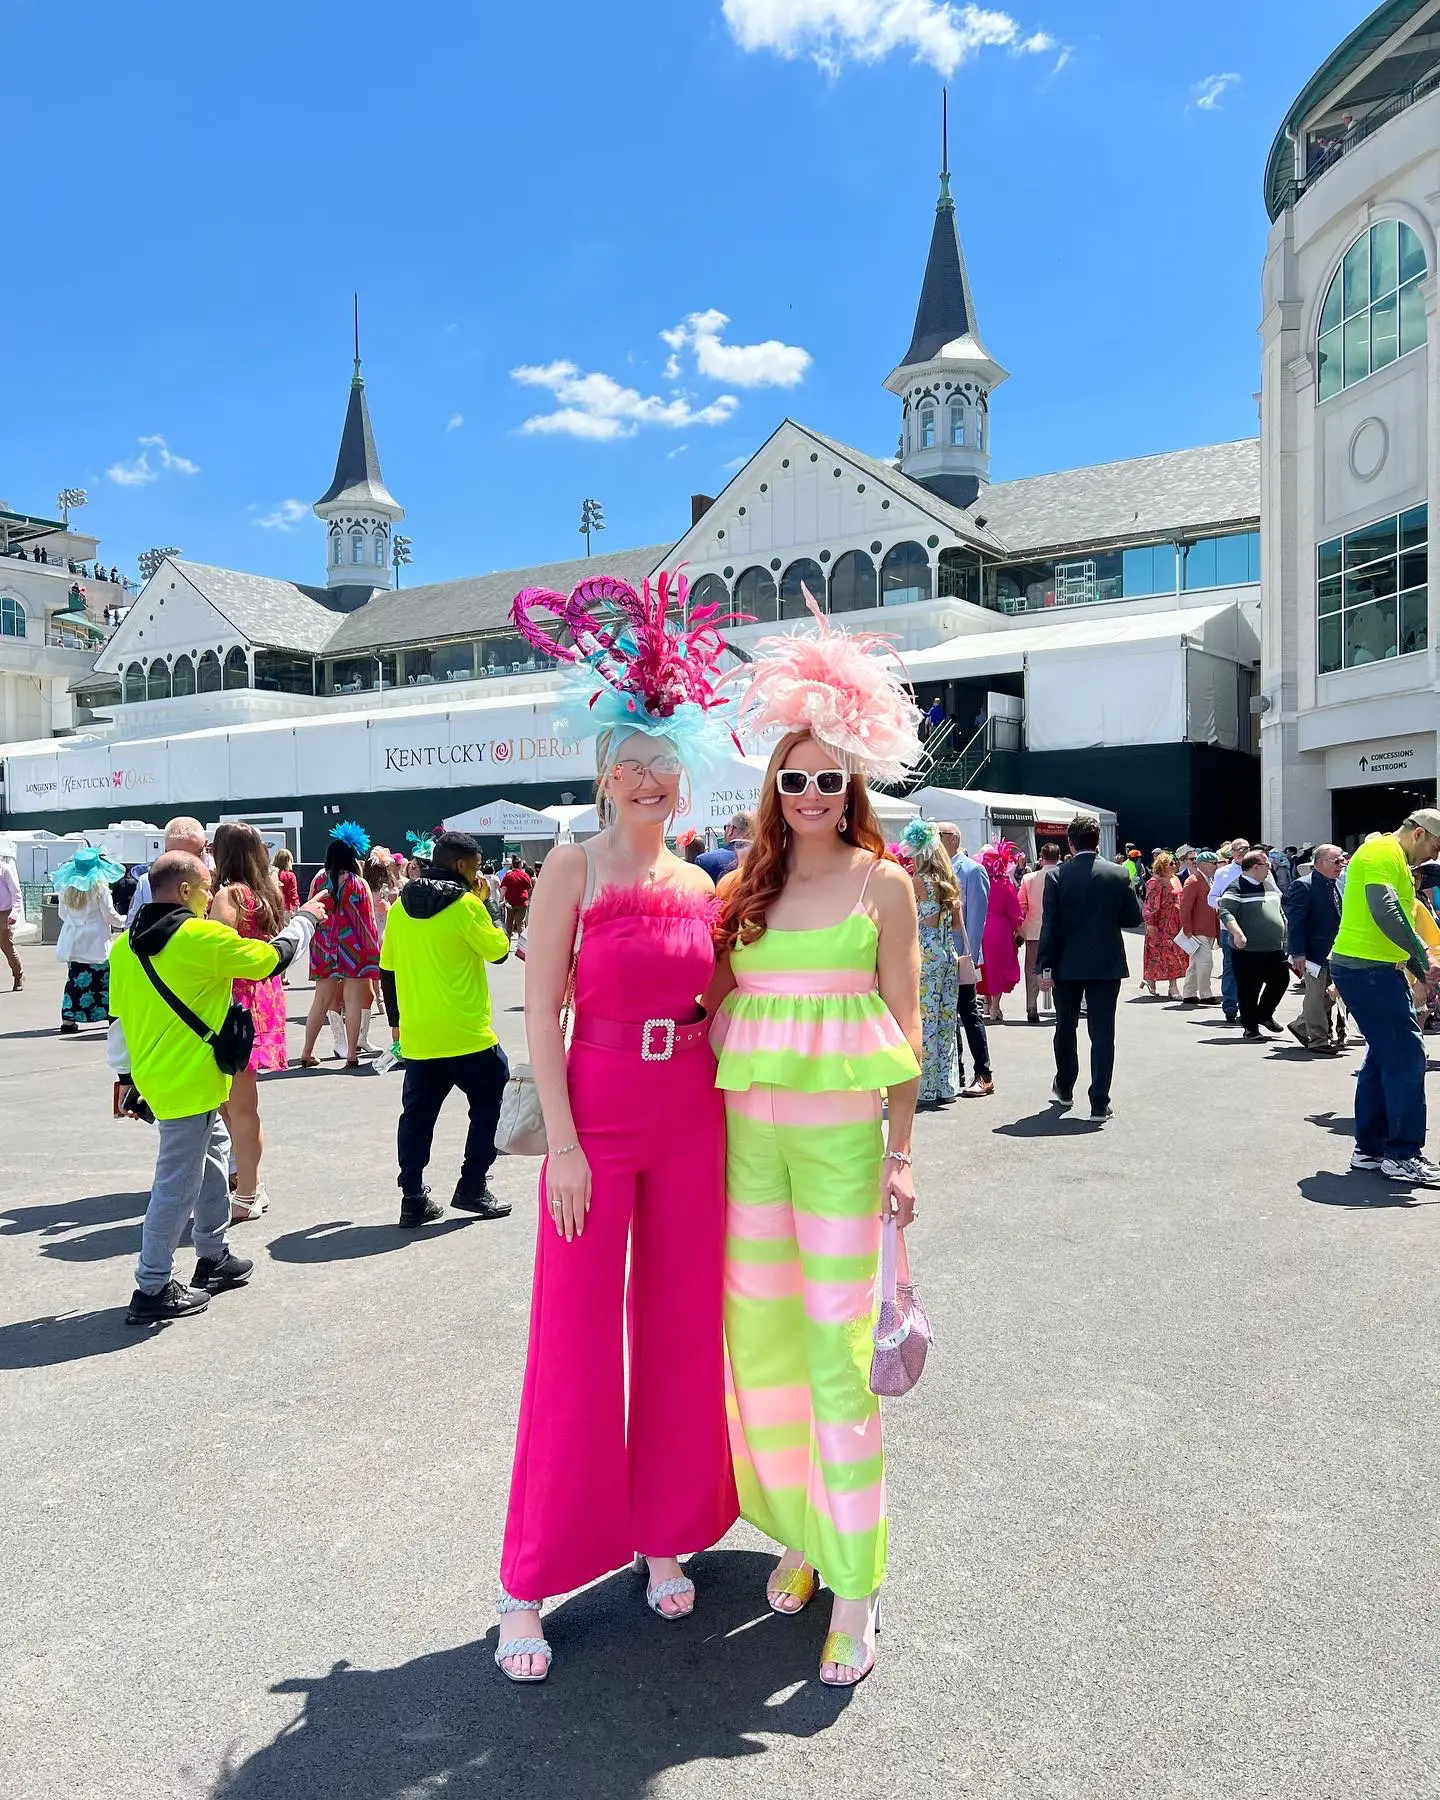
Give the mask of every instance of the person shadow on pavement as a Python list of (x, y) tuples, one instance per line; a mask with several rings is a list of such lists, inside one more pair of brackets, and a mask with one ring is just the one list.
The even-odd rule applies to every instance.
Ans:
[(641, 1800), (660, 1773), (694, 1763), (764, 1756), (764, 1736), (814, 1737), (836, 1723), (854, 1690), (827, 1689), (818, 1680), (819, 1657), (830, 1608), (824, 1593), (797, 1618), (774, 1615), (765, 1604), (764, 1585), (774, 1557), (753, 1552), (709, 1551), (687, 1563), (699, 1590), (696, 1614), (672, 1625), (646, 1612), (639, 1577), (621, 1573), (582, 1591), (542, 1616), (556, 1662), (545, 1684), (512, 1685), (493, 1663), (496, 1627), (478, 1641), (429, 1653), (392, 1669), (365, 1670), (337, 1660), (327, 1674), (281, 1679), (271, 1692), (306, 1696), (302, 1715), (256, 1753), (219, 1769), (210, 1800), (309, 1800), (331, 1794), (350, 1800), (400, 1800), (413, 1794), (442, 1792), (451, 1800)]

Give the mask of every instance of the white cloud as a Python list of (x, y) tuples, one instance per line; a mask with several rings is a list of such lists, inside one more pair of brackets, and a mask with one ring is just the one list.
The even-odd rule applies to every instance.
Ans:
[[(129, 462), (117, 462), (106, 469), (106, 477), (114, 483), (123, 486), (138, 486), (155, 482), (161, 470), (188, 475), (199, 474), (199, 465), (187, 458), (171, 452), (162, 436), (155, 433), (139, 437), (140, 454)], [(158, 471), (150, 462), (149, 451), (156, 450), (160, 466)]]
[(946, 76), (986, 48), (999, 48), (1018, 54), (1043, 54), (1057, 48), (1056, 40), (1044, 31), (1025, 32), (1009, 13), (972, 4), (956, 5), (950, 0), (723, 0), (723, 14), (736, 43), (745, 51), (770, 50), (790, 60), (806, 54), (826, 73), (836, 75), (847, 61), (874, 62), (905, 48)]
[(458, 430), (464, 426), (464, 418), (461, 413), (455, 412), (449, 417), (445, 429), (447, 433)]
[(530, 416), (519, 429), (526, 434), (561, 434), (594, 441), (610, 441), (633, 437), (642, 425), (656, 425), (670, 430), (722, 424), (732, 418), (739, 404), (734, 395), (722, 394), (704, 407), (695, 407), (687, 396), (678, 392), (667, 399), (624, 386), (604, 372), (583, 373), (575, 363), (562, 359), (543, 365), (523, 365), (511, 370), (512, 379), (523, 385), (548, 390), (560, 404), (554, 411)]
[(689, 314), (680, 324), (659, 334), (672, 353), (666, 365), (666, 377), (672, 379), (679, 373), (678, 352), (688, 345), (693, 351), (698, 372), (708, 378), (741, 387), (795, 386), (802, 380), (813, 359), (805, 349), (773, 339), (751, 345), (732, 345), (721, 342), (720, 333), (730, 321), (727, 315), (715, 308)]
[(1192, 103), (1195, 108), (1208, 111), (1222, 110), (1222, 99), (1228, 90), (1242, 80), (1238, 72), (1225, 72), (1209, 76), (1198, 82), (1192, 87)]
[(253, 522), (262, 528), (288, 531), (310, 514), (310, 507), (297, 499), (289, 498), (281, 501), (277, 507), (267, 515), (258, 518)]
[(749, 455), (740, 455), (722, 464), (724, 470), (731, 472), (737, 471), (745, 466), (750, 459)]
[(688, 444), (680, 444), (666, 453), (666, 460), (673, 460), (686, 452), (689, 448)]

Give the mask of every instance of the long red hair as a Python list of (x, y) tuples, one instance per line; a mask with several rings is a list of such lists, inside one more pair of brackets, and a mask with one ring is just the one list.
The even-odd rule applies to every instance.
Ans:
[[(783, 891), (788, 876), (787, 855), (789, 833), (783, 815), (775, 776), (797, 744), (807, 740), (811, 734), (803, 730), (790, 733), (774, 749), (764, 776), (751, 846), (737, 873), (724, 880), (720, 890), (722, 913), (715, 940), (721, 955), (733, 950), (737, 942), (751, 944), (765, 932), (768, 912)], [(853, 771), (847, 789), (844, 828), (838, 834), (844, 842), (883, 858), (886, 844), (872, 805), (863, 774)]]

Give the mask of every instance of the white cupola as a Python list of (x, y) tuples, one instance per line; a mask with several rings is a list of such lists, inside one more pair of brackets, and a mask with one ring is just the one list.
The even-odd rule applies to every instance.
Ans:
[(361, 367), (356, 300), (354, 370), (334, 478), (312, 510), (327, 525), (327, 588), (358, 590), (351, 604), (360, 605), (376, 589), (389, 589), (393, 583), (391, 536), (393, 526), (404, 517), (404, 511), (385, 487), (376, 450)]

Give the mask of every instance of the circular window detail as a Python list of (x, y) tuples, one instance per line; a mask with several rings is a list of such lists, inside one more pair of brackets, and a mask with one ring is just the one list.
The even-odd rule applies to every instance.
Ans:
[(818, 453), (811, 453), (809, 460), (813, 463), (818, 462)]
[(819, 560), (823, 563), (829, 562), (831, 555), (828, 549), (819, 551)]
[(870, 545), (870, 550), (872, 554), (878, 555), (881, 551), (882, 545), (880, 540), (873, 540)]
[(890, 507), (890, 501), (886, 499), (881, 501), (882, 510), (888, 510)]
[(928, 547), (933, 549), (938, 547), (939, 539), (937, 535), (930, 535), (926, 541)]
[(837, 467), (831, 472), (835, 478), (839, 478), (842, 473), (841, 469)]
[(790, 466), (790, 462), (788, 458), (782, 460), (782, 469), (788, 469)]
[(723, 572), (725, 579), (729, 580), (732, 578), (734, 573), (733, 566), (726, 566)]
[(770, 564), (770, 568), (774, 571), (778, 571), (782, 567), (780, 558), (772, 558)]
[(721, 529), (716, 532), (717, 540), (723, 540), (725, 536), (725, 530)]
[(746, 513), (746, 508), (742, 506), (738, 508), (738, 516), (744, 517)]
[(1355, 428), (1349, 441), (1348, 459), (1351, 472), (1360, 482), (1370, 482), (1381, 472), (1388, 458), (1389, 442), (1388, 428), (1380, 417), (1372, 416), (1361, 421)]
[(861, 493), (866, 492), (866, 484), (861, 482), (857, 484), (856, 492)]
[(759, 491), (763, 494), (768, 491), (768, 484), (761, 482)]

